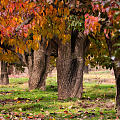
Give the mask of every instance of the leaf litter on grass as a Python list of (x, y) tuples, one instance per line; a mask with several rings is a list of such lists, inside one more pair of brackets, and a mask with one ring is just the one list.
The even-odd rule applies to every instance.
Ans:
[[(47, 91), (37, 91), (39, 90), (28, 91), (28, 87), (24, 89), (24, 84), (22, 85), (12, 85), (8, 87), (4, 86), (5, 87), (0, 90), (0, 95), (2, 99), (0, 100), (0, 104), (5, 103), (6, 104), (0, 106), (0, 111), (1, 109), (0, 115), (0, 119), (11, 120), (73, 120), (96, 120), (100, 119), (103, 120), (112, 119), (110, 120), (116, 119), (115, 110), (114, 111), (115, 102), (113, 99), (115, 96), (115, 90), (114, 86), (104, 85), (104, 86), (96, 84), (86, 83), (84, 84), (85, 88), (84, 89), (85, 93), (83, 93), (83, 99), (81, 100), (76, 99), (72, 99), (68, 101), (66, 100), (62, 102), (57, 100), (57, 88), (56, 83), (53, 83), (53, 85), (51, 84), (47, 86)], [(4, 95), (4, 100), (3, 98)]]

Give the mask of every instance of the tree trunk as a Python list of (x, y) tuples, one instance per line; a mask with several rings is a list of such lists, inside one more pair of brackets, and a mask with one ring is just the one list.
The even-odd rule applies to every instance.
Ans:
[(36, 51), (31, 51), (31, 53), (28, 58), (28, 62), (29, 78), (29, 87), (30, 91), (32, 89), (38, 89), (45, 90), (46, 88), (45, 79), (46, 81), (47, 76), (51, 69), (50, 68), (50, 57), (51, 55), (55, 55), (56, 57), (57, 53), (56, 55), (57, 47), (56, 45), (52, 40), (48, 43), (50, 44), (46, 47), (43, 46), (45, 45), (40, 45), (39, 49)]
[(76, 32), (72, 32), (71, 41), (63, 45), (64, 44), (59, 44), (58, 46), (58, 50), (57, 67), (57, 71), (58, 89), (58, 99), (62, 99), (71, 98), (75, 97), (80, 98), (82, 97), (83, 87), (83, 73), (85, 58), (84, 59), (85, 55), (86, 43), (87, 40), (83, 34), (79, 32), (79, 33), (75, 31)]
[(3, 61), (1, 61), (0, 64), (0, 74), (1, 72), (0, 79), (0, 83), (1, 85), (5, 85), (9, 84), (8, 72), (7, 67), (7, 63)]
[(71, 89), (70, 90), (71, 82), (73, 82), (69, 80), (69, 73), (71, 58), (70, 59), (71, 54), (70, 53), (71, 51), (70, 46), (70, 42), (69, 42), (64, 45), (62, 45), (62, 44), (58, 46), (58, 56), (56, 65), (57, 69), (57, 76), (58, 92), (58, 99), (65, 99), (70, 97), (70, 93)]
[(80, 32), (78, 34), (78, 38), (76, 40), (75, 52), (74, 52), (77, 63), (76, 68), (76, 73), (74, 77), (76, 77), (74, 79), (75, 83), (73, 87), (72, 94), (71, 92), (71, 97), (75, 97), (80, 98), (82, 97), (83, 89), (83, 73), (85, 61), (85, 51), (86, 45), (85, 47), (86, 43), (86, 40), (88, 40), (84, 38), (86, 37)]
[[(120, 118), (120, 61), (119, 56), (117, 59), (116, 56), (114, 60), (112, 60), (112, 61), (114, 73), (116, 82), (116, 106), (117, 114)], [(116, 51), (114, 50), (116, 49), (112, 46), (115, 44), (113, 44), (111, 39), (109, 35), (109, 40), (107, 37), (106, 39), (107, 47), (108, 45), (109, 56), (112, 57), (112, 52)]]
[(119, 65), (115, 66), (114, 67), (114, 71), (116, 82), (116, 104), (117, 114), (120, 118), (120, 62), (119, 60)]
[(89, 65), (85, 65), (84, 68), (84, 73), (88, 74), (89, 73), (88, 66)]
[(35, 89), (39, 89), (43, 90), (47, 89), (45, 87), (45, 80), (47, 76), (47, 72), (49, 61), (48, 54), (47, 56), (42, 46), (40, 46), (39, 50), (35, 51), (33, 51), (35, 52), (30, 55), (32, 56), (29, 56), (28, 61), (29, 61), (28, 65), (29, 73), (29, 88), (30, 90)]

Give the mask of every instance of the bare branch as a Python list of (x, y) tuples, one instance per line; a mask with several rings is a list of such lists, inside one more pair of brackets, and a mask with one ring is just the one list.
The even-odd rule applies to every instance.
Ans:
[(28, 24), (31, 20), (32, 22), (33, 17), (34, 19), (34, 14), (31, 15), (31, 16), (22, 23), (16, 28), (16, 32), (20, 30), (22, 26)]

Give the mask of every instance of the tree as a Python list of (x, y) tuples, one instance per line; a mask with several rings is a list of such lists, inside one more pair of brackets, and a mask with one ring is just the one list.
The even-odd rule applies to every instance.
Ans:
[[(70, 9), (70, 14), (68, 23), (69, 25), (71, 37), (71, 40), (70, 40), (64, 44), (61, 44), (60, 40), (58, 43), (58, 49), (57, 68), (57, 72), (58, 90), (58, 99), (75, 98), (73, 97), (80, 98), (82, 97), (83, 89), (83, 71), (85, 63), (85, 54), (88, 48), (89, 44), (89, 40), (85, 34), (84, 33), (84, 26), (85, 16), (84, 16), (91, 8), (90, 1), (81, 1), (76, 3), (75, 1), (72, 1), (68, 4), (74, 8), (72, 9)], [(87, 7), (89, 9), (84, 9)]]
[(88, 74), (89, 72), (89, 67), (90, 66), (86, 65), (84, 67), (84, 73)]
[(58, 99), (64, 99), (72, 97), (72, 98), (75, 97), (80, 98), (82, 97), (83, 87), (83, 71), (85, 59), (85, 50), (88, 45), (87, 40), (88, 40), (86, 36), (84, 36), (84, 34), (80, 32), (73, 31), (72, 34), (71, 39), (72, 40), (63, 45), (58, 46), (58, 51), (57, 66), (57, 70), (58, 88)]
[[(103, 2), (96, 2), (100, 4), (93, 4), (93, 10), (97, 12), (98, 14), (99, 12), (99, 15), (100, 21), (99, 21), (101, 25), (101, 31), (99, 32), (103, 33), (104, 31), (104, 41), (107, 43), (104, 43), (108, 46), (106, 47), (105, 47), (107, 52), (108, 52), (109, 57), (108, 57), (110, 62), (106, 64), (107, 68), (113, 68), (115, 76), (117, 89), (116, 96), (116, 101), (117, 115), (120, 116), (120, 86), (119, 88), (120, 84), (120, 67), (119, 62), (120, 64), (119, 52), (120, 54), (119, 49), (120, 37), (119, 33), (120, 25), (119, 17), (120, 19), (120, 2), (118, 1), (105, 1)], [(106, 51), (105, 53), (104, 57), (106, 55)]]
[(29, 73), (29, 89), (37, 89), (35, 88), (39, 89), (44, 90), (46, 89), (45, 82), (46, 79), (48, 74), (51, 70), (52, 65), (51, 62), (51, 57), (49, 56), (54, 55), (56, 55), (53, 52), (54, 47), (57, 47), (55, 46), (50, 42), (47, 48), (44, 48), (41, 44), (38, 50), (36, 51), (31, 50), (33, 51), (31, 51), (31, 55), (28, 56), (28, 62), (27, 62)]
[[(30, 89), (34, 89), (40, 87), (42, 83), (39, 81), (44, 81), (43, 79), (47, 78), (46, 77), (47, 64), (48, 64), (50, 53), (46, 53), (50, 39), (52, 39), (55, 33), (60, 36), (59, 37), (60, 39), (64, 37), (66, 40), (66, 34), (64, 34), (65, 27), (64, 29), (65, 22), (61, 12), (64, 10), (62, 6), (62, 2), (58, 5), (60, 8), (59, 10), (55, 8), (52, 7), (54, 6), (49, 4), (45, 2), (47, 1), (39, 2), (41, 1), (34, 1), (34, 2), (27, 0), (29, 1), (14, 1), (16, 2), (10, 1), (6, 1), (2, 0), (1, 3), (1, 11), (2, 17), (0, 18), (1, 20), (1, 27), (0, 25), (1, 36), (0, 41), (1, 39), (1, 48), (6, 50), (6, 54), (9, 55), (12, 50), (12, 55), (13, 53), (17, 55), (20, 54), (27, 53), (27, 57), (23, 55), (23, 56), (24, 57), (20, 56), (23, 63), (27, 63), (26, 65), (28, 66), (29, 70), (30, 78), (29, 83)], [(66, 6), (65, 10), (64, 15), (69, 15), (68, 10)], [(7, 57), (8, 62), (10, 62), (10, 57), (8, 55)], [(60, 17), (61, 15), (60, 19), (57, 15), (57, 11)], [(45, 39), (40, 39), (42, 35)], [(61, 30), (61, 22), (63, 27)], [(28, 59), (23, 60), (23, 57)], [(12, 21), (12, 23), (11, 23), (7, 21)], [(2, 53), (1, 56), (5, 56)], [(23, 12), (21, 14), (21, 11), (25, 11)], [(4, 21), (5, 17), (7, 19)], [(7, 8), (10, 7), (10, 9)], [(57, 29), (60, 28), (60, 30)], [(32, 38), (31, 36), (32, 33)], [(40, 63), (41, 65), (38, 64)], [(9, 54), (8, 53), (9, 50)]]
[[(29, 60), (28, 64), (29, 74), (29, 89), (36, 89), (36, 88), (40, 89), (45, 90), (45, 80), (47, 76), (47, 68), (49, 63), (49, 59), (48, 55), (45, 54), (42, 47), (40, 47), (39, 50), (35, 51), (33, 52), (35, 53), (32, 53), (34, 58), (32, 58), (32, 55), (28, 57), (28, 62)], [(33, 61), (35, 62), (32, 62)]]
[(119, 62), (120, 64), (119, 51), (119, 46), (116, 46), (114, 45), (120, 43), (120, 38), (119, 34), (120, 24), (119, 17), (120, 19), (120, 7), (119, 2), (115, 1), (112, 4), (112, 2), (108, 4), (112, 6), (108, 13), (108, 17), (110, 22), (108, 23), (110, 23), (107, 29), (105, 29), (105, 36), (106, 42), (108, 47), (109, 55), (111, 58), (111, 60), (115, 76), (117, 89), (116, 96), (116, 101), (117, 115), (120, 116), (120, 81), (119, 83), (120, 79), (120, 67)]
[[(45, 56), (40, 52), (43, 52), (45, 48), (41, 45), (39, 46), (39, 42), (44, 41), (44, 42), (47, 46), (48, 44), (55, 35), (59, 39), (59, 43), (57, 40), (58, 46), (58, 61), (63, 58), (62, 57), (62, 52), (65, 56), (64, 60), (65, 59), (70, 59), (68, 60), (69, 65), (68, 69), (66, 71), (66, 75), (64, 81), (68, 81), (66, 77), (70, 75), (69, 79), (71, 79), (71, 82), (70, 87), (67, 89), (74, 88), (70, 96), (67, 97), (78, 97), (80, 98), (82, 93), (83, 70), (85, 55), (84, 55), (86, 43), (89, 43), (88, 39), (85, 38), (87, 37), (83, 34), (84, 32), (84, 19), (85, 19), (84, 15), (88, 12), (91, 7), (90, 5), (90, 1), (83, 1), (80, 3), (75, 4), (77, 3), (75, 1), (71, 1), (69, 6), (67, 7), (68, 2), (58, 1), (53, 2), (55, 3), (50, 4), (45, 1), (42, 2), (38, 1), (20, 1), (22, 2), (17, 1), (14, 3), (9, 1), (5, 2), (4, 0), (1, 3), (1, 9), (3, 15), (3, 17), (1, 17), (1, 25), (2, 23), (1, 32), (1, 47), (4, 43), (4, 41), (7, 41), (8, 45), (9, 45), (13, 46), (17, 53), (24, 53), (24, 51), (30, 52), (30, 57), (34, 57), (37, 58), (35, 54), (34, 56), (32, 52), (31, 54), (31, 49), (35, 50), (39, 50), (39, 47), (42, 49), (37, 54), (41, 56)], [(35, 88), (36, 84), (40, 78), (40, 75), (36, 76), (36, 74), (39, 72), (35, 72), (35, 74), (31, 74), (31, 72), (35, 71), (38, 66), (40, 59), (33, 59), (35, 60), (39, 60), (33, 63), (35, 64), (32, 63), (33, 62), (31, 58), (27, 61), (30, 62), (29, 66), (30, 72), (29, 72), (32, 78), (32, 79), (36, 77), (37, 81), (35, 84), (35, 81), (31, 82), (34, 87), (31, 89)], [(71, 14), (77, 16), (77, 19), (79, 19), (77, 25), (74, 20), (73, 22), (73, 26), (71, 23), (71, 27), (67, 28), (69, 21)], [(59, 74), (63, 74), (61, 73), (61, 70), (58, 69), (58, 83), (58, 88), (62, 88), (61, 87), (61, 85), (69, 86), (69, 85), (64, 84), (59, 84), (60, 82), (61, 83), (61, 79), (59, 76)], [(68, 49), (68, 55), (72, 55), (68, 57), (70, 58), (66, 58), (67, 55), (64, 52), (64, 49)], [(62, 66), (57, 68), (64, 68), (65, 68), (64, 64), (59, 65), (59, 64), (56, 66)], [(7, 22), (11, 20), (15, 24), (11, 24)], [(64, 93), (60, 92), (59, 91), (60, 90), (62, 89), (58, 89), (60, 96)], [(72, 73), (71, 69), (75, 69), (74, 75), (73, 73)], [(5, 19), (7, 15), (8, 20), (4, 21), (4, 17)], [(10, 10), (8, 10), (8, 6), (12, 6)], [(29, 17), (27, 20), (23, 21), (23, 19), (27, 19), (25, 18)], [(76, 68), (73, 68), (74, 63), (76, 66)], [(73, 5), (73, 10), (68, 7), (72, 7)], [(42, 57), (44, 63), (45, 58)], [(23, 13), (19, 12), (23, 10), (24, 11)], [(41, 39), (41, 36), (46, 39)], [(31, 40), (31, 33), (33, 34)], [(79, 84), (77, 83), (81, 83), (81, 87)], [(63, 98), (65, 97), (61, 98), (59, 99), (65, 99)], [(79, 54), (79, 50), (81, 51)], [(81, 92), (79, 95), (80, 90)], [(7, 13), (3, 14), (5, 12)], [(16, 6), (21, 6), (19, 7)], [(85, 8), (87, 7), (88, 9)], [(72, 21), (71, 19), (70, 22)], [(71, 36), (71, 41), (70, 39)], [(10, 38), (8, 39), (5, 38)]]
[(5, 85), (9, 84), (8, 71), (7, 67), (7, 63), (3, 61), (1, 61), (0, 64), (0, 83), (1, 85)]

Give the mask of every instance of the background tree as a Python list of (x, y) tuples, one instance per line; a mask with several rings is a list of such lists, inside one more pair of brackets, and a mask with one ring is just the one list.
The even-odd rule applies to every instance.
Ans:
[(0, 83), (1, 85), (5, 85), (9, 84), (8, 71), (7, 63), (4, 61), (0, 61)]
[[(109, 56), (107, 57), (110, 62), (111, 63), (106, 63), (107, 68), (113, 68), (115, 76), (117, 89), (116, 96), (116, 101), (117, 113), (120, 117), (120, 105), (119, 103), (120, 99), (119, 95), (120, 97), (120, 86), (119, 88), (120, 84), (119, 82), (120, 78), (120, 69), (119, 62), (120, 64), (119, 53), (120, 53), (119, 50), (120, 36), (119, 38), (120, 21), (119, 22), (120, 14), (120, 2), (118, 1), (111, 1), (107, 2), (109, 1), (99, 2), (100, 1), (94, 3), (96, 4), (93, 4), (93, 11), (98, 13), (99, 15), (100, 20), (99, 20), (101, 24), (101, 29), (100, 33), (103, 33), (103, 31), (105, 36), (104, 41), (107, 42), (103, 45), (105, 46), (107, 45), (107, 47), (105, 47), (108, 55), (109, 53)], [(106, 54), (106, 52), (104, 53)]]

